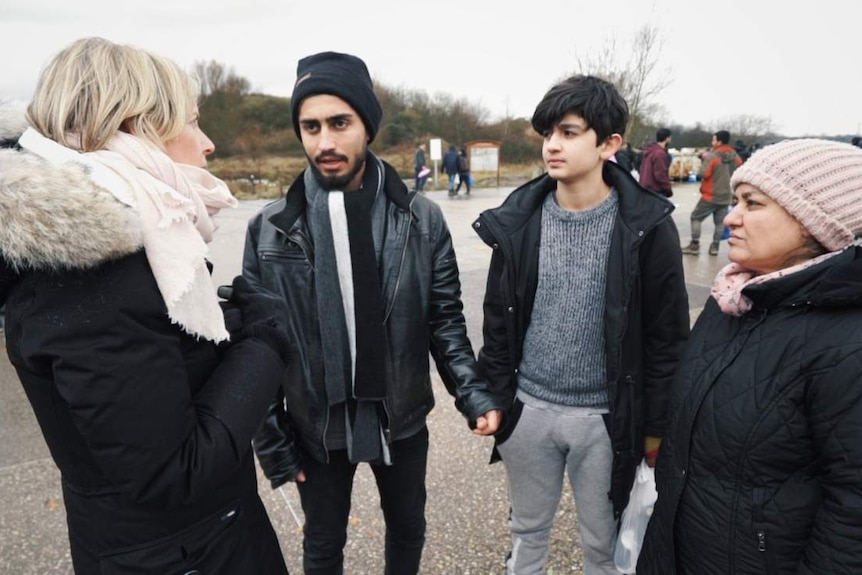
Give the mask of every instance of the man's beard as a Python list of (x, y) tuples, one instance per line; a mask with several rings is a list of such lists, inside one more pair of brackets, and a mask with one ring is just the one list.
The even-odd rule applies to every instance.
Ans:
[(346, 156), (338, 154), (323, 154), (313, 159), (306, 154), (313, 174), (318, 183), (324, 190), (329, 191), (337, 190), (341, 191), (364, 169), (366, 160), (367, 147), (355, 158), (355, 164), (346, 174), (329, 176), (321, 172), (317, 166), (315, 161), (327, 158), (337, 158), (341, 160), (349, 160)]

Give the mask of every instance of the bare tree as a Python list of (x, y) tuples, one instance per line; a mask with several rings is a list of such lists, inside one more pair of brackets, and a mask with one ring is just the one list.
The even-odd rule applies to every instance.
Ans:
[(750, 139), (757, 139), (765, 137), (770, 137), (775, 135), (775, 127), (771, 117), (751, 115), (752, 114), (739, 114), (724, 118), (713, 123), (714, 130), (724, 129), (729, 131), (732, 135), (732, 137), (745, 140)]
[[(673, 82), (673, 72), (668, 68), (660, 67), (660, 59), (663, 42), (658, 27), (653, 24), (643, 24), (635, 33), (629, 46), (618, 51), (614, 37), (609, 37), (598, 51), (577, 57), (578, 73), (598, 76), (612, 82), (628, 104), (630, 116), (626, 131), (631, 139), (640, 128), (651, 124), (651, 120), (663, 110), (657, 101), (659, 94)], [(620, 54), (628, 54), (628, 58), (623, 62), (620, 58)]]
[(194, 64), (194, 73), (197, 77), (201, 86), (201, 93), (206, 96), (219, 92), (235, 93), (241, 95), (249, 94), (250, 88), (250, 82), (245, 78), (235, 74), (233, 68), (228, 68), (223, 64), (214, 60), (207, 62), (199, 61)]

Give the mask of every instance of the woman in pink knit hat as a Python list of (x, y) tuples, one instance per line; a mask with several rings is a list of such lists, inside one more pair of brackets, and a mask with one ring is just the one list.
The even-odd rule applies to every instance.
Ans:
[(862, 234), (862, 149), (834, 141), (803, 139), (780, 142), (757, 151), (732, 177), (735, 205), (723, 222), (730, 227), (730, 263), (717, 275), (711, 296), (695, 326), (674, 381), (669, 422), (656, 471), (659, 496), (638, 563), (637, 574), (862, 574), (862, 252), (856, 239)]

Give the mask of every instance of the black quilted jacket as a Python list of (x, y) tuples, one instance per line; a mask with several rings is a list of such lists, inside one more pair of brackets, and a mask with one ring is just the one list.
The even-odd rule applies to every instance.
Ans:
[(722, 313), (711, 298), (697, 323), (673, 384), (669, 423), (656, 470), (659, 498), (646, 536), (637, 571), (638, 575), (711, 574), (862, 574), (862, 249), (855, 248), (807, 270), (745, 289), (755, 307), (740, 319)]

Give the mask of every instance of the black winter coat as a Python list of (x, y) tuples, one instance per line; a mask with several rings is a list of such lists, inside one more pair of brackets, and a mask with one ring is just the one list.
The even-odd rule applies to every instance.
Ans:
[(658, 501), (653, 513), (637, 569), (638, 575), (736, 575), (815, 574), (846, 575), (862, 573), (862, 249), (852, 249), (801, 272), (745, 289), (755, 306), (741, 318), (722, 314), (712, 297), (698, 320), (673, 385), (670, 420), (657, 465)]
[[(619, 201), (618, 217), (612, 233), (606, 287), (605, 332), (610, 415), (607, 422), (614, 450), (613, 468), (608, 491), (618, 518), (627, 504), (636, 468), (643, 457), (645, 435), (661, 437), (664, 433), (670, 381), (689, 332), (688, 303), (677, 230), (670, 216), (674, 206), (657, 195), (645, 193), (628, 172), (612, 162), (605, 162), (604, 180), (617, 190)], [(500, 207), (481, 213), (473, 228), (493, 250), (484, 303), (484, 343), (478, 358), (494, 389), (511, 406), (506, 427), (497, 434), (498, 443), (509, 437), (518, 417), (518, 403), (513, 403), (525, 336), (530, 320), (537, 285), (542, 205), (548, 193), (556, 189), (556, 182), (546, 174), (513, 191)]]
[[(456, 398), (456, 406), (471, 423), (487, 411), (503, 407), (499, 400), (488, 392), (486, 381), (479, 376), (472, 347), (467, 335), (461, 300), (459, 274), (450, 233), (440, 208), (427, 198), (408, 192), (394, 168), (384, 162), (387, 223), (381, 258), (381, 282), (387, 337), (387, 394), (384, 404), (388, 420), (387, 441), (402, 440), (404, 431), (418, 428), (434, 405), (430, 375), (429, 350), (447, 390)], [(297, 352), (288, 369), (284, 391), (285, 401), (274, 401), (262, 430), (253, 440), (261, 465), (275, 487), (291, 479), (300, 466), (296, 440), (301, 441), (303, 449), (320, 462), (329, 461), (325, 440), (330, 408), (326, 397), (317, 314), (314, 248), (307, 225), (304, 178), (300, 175), (283, 198), (267, 206), (249, 222), (242, 272), (251, 282), (283, 297), (290, 307), (289, 330)]]
[(459, 174), (459, 162), (460, 154), (455, 150), (450, 150), (443, 156), (442, 167), (442, 171), (447, 174)]
[(285, 368), (281, 359), (266, 343), (249, 338), (223, 348), (189, 335), (171, 322), (142, 247), (134, 212), (88, 181), (81, 166), (49, 164), (28, 153), (0, 150), (0, 256), (5, 263), (0, 271), (0, 304), (6, 303), (6, 347), (61, 475), (74, 571), (88, 574), (169, 573), (286, 573), (279, 545), (258, 495), (251, 441)]

